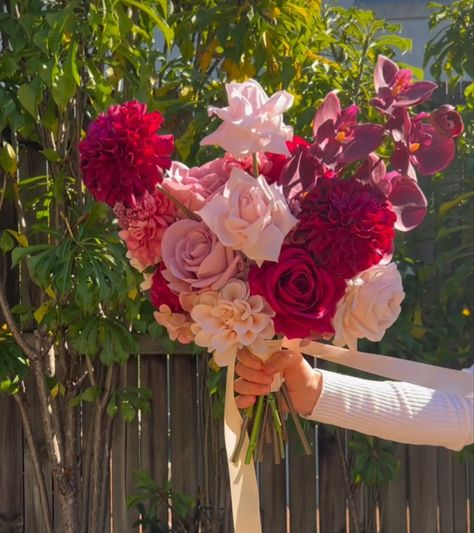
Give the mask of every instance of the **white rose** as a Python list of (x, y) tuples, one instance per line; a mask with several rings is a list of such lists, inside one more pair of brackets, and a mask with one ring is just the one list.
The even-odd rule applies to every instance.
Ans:
[(376, 265), (363, 272), (348, 282), (345, 294), (339, 303), (333, 321), (335, 332), (334, 344), (341, 346), (347, 345), (351, 349), (357, 349), (357, 339), (364, 338), (374, 342), (380, 341), (389, 327), (395, 322), (401, 311), (400, 305), (405, 295), (403, 289), (401, 277), (395, 264), (391, 263), (387, 265)]
[(256, 179), (239, 168), (233, 168), (230, 178), (226, 184), (222, 193), (214, 196), (198, 213), (223, 245), (236, 250), (240, 250), (249, 258), (254, 260), (259, 264), (266, 260), (277, 261), (285, 237), (298, 221), (291, 213), (279, 186), (274, 184), (269, 186), (262, 175)]

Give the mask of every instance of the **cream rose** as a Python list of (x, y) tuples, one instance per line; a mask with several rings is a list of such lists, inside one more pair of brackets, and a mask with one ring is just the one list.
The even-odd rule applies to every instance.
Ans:
[(370, 268), (348, 282), (345, 294), (339, 303), (333, 321), (335, 332), (334, 344), (341, 346), (347, 345), (351, 349), (357, 349), (357, 339), (364, 338), (376, 342), (382, 339), (386, 331), (397, 319), (401, 310), (400, 305), (405, 295), (403, 289), (401, 277), (395, 264), (391, 263), (387, 265), (377, 265)]
[(238, 350), (245, 346), (255, 353), (265, 354), (268, 350), (266, 342), (271, 340), (275, 333), (272, 318), (274, 313), (262, 297), (257, 295), (250, 295), (248, 284), (242, 280), (231, 279), (221, 291), (210, 291), (197, 295), (194, 300), (194, 306), (191, 311), (191, 317), (195, 322), (191, 327), (194, 337), (194, 342), (199, 346), (206, 347), (214, 356), (216, 363), (220, 366), (227, 366), (236, 355)]
[(290, 155), (285, 142), (293, 139), (293, 128), (284, 124), (282, 113), (290, 108), (293, 102), (293, 96), (285, 91), (278, 91), (269, 98), (259, 83), (254, 80), (249, 80), (242, 83), (233, 82), (226, 84), (229, 106), (224, 108), (208, 107), (209, 115), (216, 114), (223, 122), (215, 131), (201, 140), (201, 145), (218, 145), (236, 157), (243, 157), (261, 151)]
[(241, 169), (235, 167), (221, 194), (215, 195), (198, 213), (223, 245), (236, 250), (241, 250), (246, 256), (260, 264), (265, 260), (277, 261), (285, 237), (298, 221), (291, 213), (279, 186), (274, 184), (269, 186), (262, 175), (256, 179)]

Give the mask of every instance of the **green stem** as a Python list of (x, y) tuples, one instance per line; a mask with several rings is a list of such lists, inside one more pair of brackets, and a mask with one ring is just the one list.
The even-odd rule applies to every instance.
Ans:
[(280, 456), (282, 459), (285, 458), (285, 452), (283, 436), (281, 416), (278, 409), (275, 397), (276, 396), (272, 393), (268, 396), (267, 400), (270, 406), (270, 407), (278, 441)]
[(306, 455), (312, 455), (312, 449), (310, 444), (306, 436), (302, 427), (297, 413), (296, 412), (289, 396), (289, 394), (285, 384), (283, 382), (281, 389), (283, 396), (288, 407), (295, 427), (303, 447)]
[(260, 432), (260, 427), (262, 422), (262, 418), (265, 398), (264, 396), (260, 396), (257, 401), (256, 411), (251, 434), (250, 441), (247, 451), (245, 459), (245, 464), (250, 464), (251, 459), (254, 452), (256, 448), (257, 442), (258, 437)]
[(259, 174), (259, 168), (258, 157), (257, 153), (253, 153), (252, 155), (253, 165), (253, 172), (255, 177), (258, 178)]
[(253, 405), (245, 409), (244, 413), (242, 427), (239, 438), (231, 458), (231, 460), (234, 464), (238, 463), (239, 458), (244, 441), (248, 426), (253, 414), (253, 410), (254, 406)]

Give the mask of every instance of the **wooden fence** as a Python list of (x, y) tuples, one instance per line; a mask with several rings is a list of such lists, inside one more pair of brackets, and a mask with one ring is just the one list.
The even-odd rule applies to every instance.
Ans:
[[(138, 517), (137, 509), (126, 509), (125, 498), (134, 491), (134, 472), (143, 468), (162, 486), (170, 479), (174, 491), (192, 496), (198, 502), (195, 511), (188, 519), (187, 531), (232, 532), (231, 516), (221, 422), (213, 419), (205, 378), (207, 363), (205, 356), (175, 355), (147, 355), (132, 359), (121, 370), (121, 385), (126, 386), (144, 385), (153, 389), (152, 409), (127, 425), (119, 417), (116, 421), (112, 449), (108, 533), (124, 533), (140, 530), (132, 525)], [(396, 479), (378, 495), (371, 489), (361, 488), (355, 496), (360, 532), (406, 533), (469, 533), (473, 530), (474, 460), (462, 461), (457, 454), (435, 447), (414, 447), (399, 445), (395, 455), (400, 461), (400, 471)], [(333, 431), (315, 426), (310, 435), (315, 449), (314, 456), (302, 456), (295, 438), (290, 441), (286, 462), (275, 466), (271, 459), (271, 451), (267, 450), (268, 460), (258, 467), (264, 533), (339, 533), (356, 531), (349, 517), (339, 451)], [(29, 453), (23, 439), (20, 418), (13, 398), (3, 397), (0, 401), (0, 533), (42, 533), (37, 494), (34, 484)], [(54, 488), (51, 482), (48, 488), (53, 512), (57, 508), (54, 496)], [(40, 417), (32, 417), (37, 421), (33, 431), (41, 439)], [(42, 453), (43, 468), (47, 471), (47, 453)], [(160, 517), (167, 523), (168, 517), (164, 508)], [(86, 405), (82, 416), (87, 417)], [(200, 529), (192, 524), (201, 523)]]

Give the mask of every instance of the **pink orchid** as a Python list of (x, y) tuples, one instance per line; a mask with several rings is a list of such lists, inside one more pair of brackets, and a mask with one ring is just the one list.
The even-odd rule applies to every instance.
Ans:
[(450, 137), (455, 138), (461, 135), (464, 130), (464, 125), (460, 113), (456, 111), (454, 107), (448, 104), (444, 104), (430, 114), (430, 120), (431, 123), (440, 134)]
[(266, 151), (278, 154), (290, 155), (285, 142), (293, 138), (293, 129), (283, 123), (282, 113), (290, 108), (293, 102), (293, 96), (285, 91), (278, 91), (269, 98), (259, 83), (254, 80), (249, 80), (242, 83), (232, 82), (225, 85), (230, 106), (222, 108), (208, 107), (209, 115), (217, 115), (223, 122), (214, 132), (202, 139), (201, 145), (218, 145), (238, 159), (261, 151)]
[(409, 107), (420, 103), (428, 99), (437, 87), (435, 83), (427, 81), (415, 82), (412, 81), (412, 71), (405, 69), (400, 69), (398, 65), (383, 55), (379, 55), (374, 73), (374, 85), (378, 95), (370, 102), (373, 106), (382, 111), (389, 113), (395, 108), (400, 107)]

